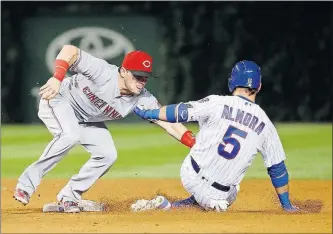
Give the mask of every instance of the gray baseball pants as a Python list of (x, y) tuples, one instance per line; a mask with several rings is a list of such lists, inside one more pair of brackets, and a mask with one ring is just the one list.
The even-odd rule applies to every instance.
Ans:
[(52, 141), (47, 146), (39, 159), (30, 165), (19, 177), (17, 187), (27, 192), (30, 196), (35, 192), (43, 177), (59, 163), (76, 144), (80, 144), (91, 154), (91, 158), (85, 163), (77, 174), (73, 176), (57, 196), (57, 201), (73, 201), (78, 202), (81, 198), (82, 194), (88, 190), (96, 181), (106, 173), (117, 159), (117, 152), (112, 137), (104, 123), (100, 122), (94, 123), (79, 124), (78, 120), (71, 105), (60, 95), (58, 95), (50, 101), (40, 100), (38, 116), (44, 123), (54, 137)]

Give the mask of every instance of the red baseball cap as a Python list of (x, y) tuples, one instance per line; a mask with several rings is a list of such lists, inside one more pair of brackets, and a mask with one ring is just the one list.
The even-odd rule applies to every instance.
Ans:
[(145, 52), (140, 50), (136, 50), (129, 53), (125, 55), (122, 65), (125, 69), (130, 70), (134, 75), (147, 77), (152, 75), (152, 58), (149, 54)]

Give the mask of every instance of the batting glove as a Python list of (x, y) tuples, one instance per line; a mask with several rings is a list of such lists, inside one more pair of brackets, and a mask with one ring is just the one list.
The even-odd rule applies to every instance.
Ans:
[(148, 120), (149, 118), (149, 120), (153, 119), (154, 120), (158, 119), (159, 113), (159, 109), (148, 110), (143, 108), (141, 108), (137, 106), (137, 107), (134, 108), (134, 113), (143, 119)]
[(149, 111), (144, 109), (140, 109), (139, 107), (135, 107), (134, 109), (134, 113), (143, 119), (149, 119)]

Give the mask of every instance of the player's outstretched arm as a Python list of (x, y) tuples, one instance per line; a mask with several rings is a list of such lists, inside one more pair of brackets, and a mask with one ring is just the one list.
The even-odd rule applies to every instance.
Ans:
[(173, 104), (165, 106), (163, 106), (158, 109), (143, 109), (139, 107), (135, 107), (134, 112), (136, 114), (142, 118), (147, 120), (149, 119), (156, 120), (160, 120), (172, 123), (175, 123), (188, 122), (188, 110), (187, 106), (183, 103), (178, 103), (180, 104)]
[(285, 211), (290, 212), (294, 212), (299, 210), (299, 208), (291, 204), (291, 202), (289, 198), (289, 177), (288, 172), (284, 163), (284, 161), (281, 162), (277, 164), (275, 164), (268, 168), (267, 169), (269, 175), (271, 179), (273, 186), (274, 186), (280, 201), (282, 207)]

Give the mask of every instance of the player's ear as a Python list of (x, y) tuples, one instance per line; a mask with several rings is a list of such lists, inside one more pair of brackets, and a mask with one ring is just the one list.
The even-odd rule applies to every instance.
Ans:
[(126, 69), (122, 67), (119, 69), (119, 72), (122, 78), (125, 78), (126, 73)]

